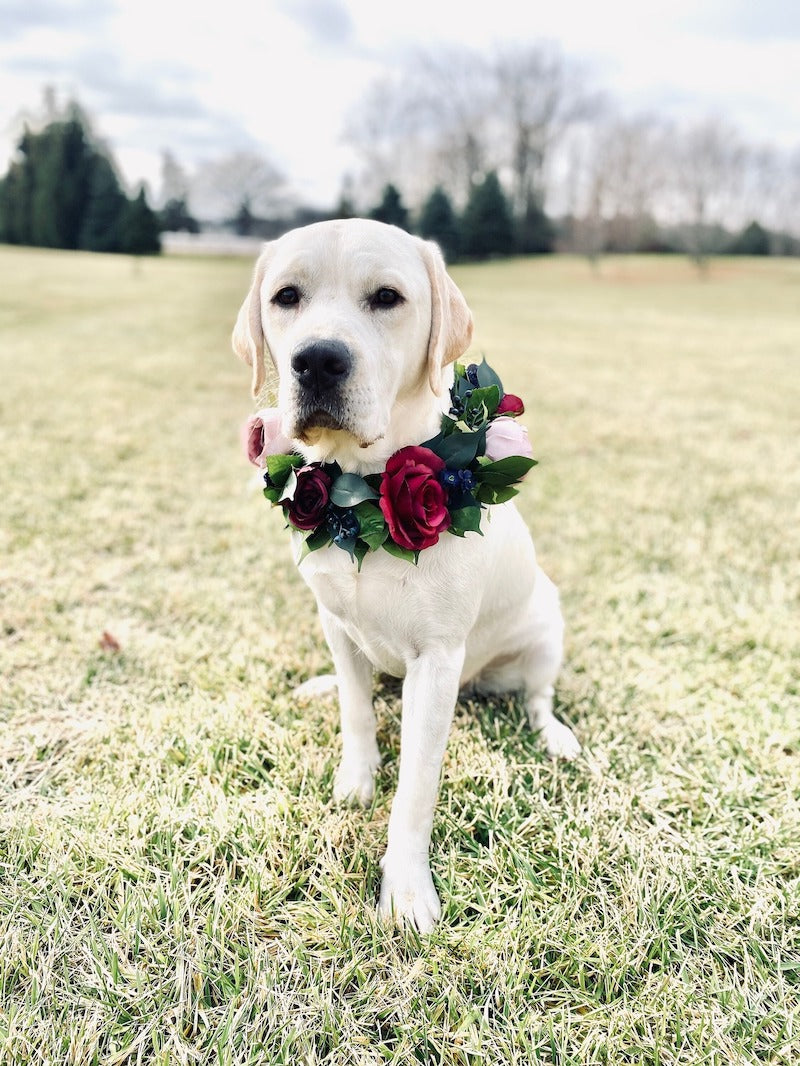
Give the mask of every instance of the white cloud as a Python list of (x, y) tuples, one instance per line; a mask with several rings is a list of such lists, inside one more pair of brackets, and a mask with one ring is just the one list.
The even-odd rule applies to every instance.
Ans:
[(342, 173), (355, 162), (340, 138), (346, 114), (376, 75), (410, 48), (448, 42), (482, 49), (500, 41), (553, 40), (573, 59), (582, 60), (627, 111), (656, 110), (675, 118), (712, 112), (726, 115), (750, 140), (796, 145), (800, 126), (800, 97), (796, 90), (796, 72), (800, 67), (800, 7), (777, 0), (752, 5), (748, 0), (652, 0), (644, 10), (640, 0), (607, 0), (601, 5), (575, 0), (520, 5), (518, 0), (496, 0), (486, 5), (410, 0), (386, 10), (370, 0), (226, 0), (220, 5), (192, 7), (169, 0), (6, 0), (0, 34), (0, 168), (11, 151), (18, 113), (37, 106), (45, 83), (77, 96), (97, 121), (131, 182), (144, 178), (158, 186), (160, 151), (168, 146), (185, 166), (237, 149), (262, 150), (286, 171), (301, 197), (322, 203), (336, 198)]

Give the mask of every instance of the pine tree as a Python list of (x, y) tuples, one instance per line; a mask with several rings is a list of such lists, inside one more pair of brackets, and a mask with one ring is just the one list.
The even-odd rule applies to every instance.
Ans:
[(83, 216), (79, 238), (79, 245), (82, 249), (101, 252), (119, 252), (122, 247), (122, 227), (127, 207), (127, 202), (111, 163), (104, 156), (96, 155), (93, 162), (85, 211)]
[(510, 207), (495, 171), (490, 171), (482, 182), (473, 187), (462, 220), (463, 251), (467, 256), (480, 259), (496, 255), (510, 255), (514, 249), (514, 231)]
[(403, 205), (400, 192), (393, 184), (389, 183), (384, 188), (381, 202), (370, 214), (370, 218), (408, 230), (409, 226), (408, 209)]
[(127, 254), (136, 255), (157, 254), (161, 251), (158, 219), (147, 203), (144, 189), (141, 188), (138, 196), (127, 204), (122, 223), (122, 231), (121, 250)]
[(461, 244), (461, 236), (459, 222), (449, 198), (441, 186), (437, 186), (432, 192), (423, 206), (420, 216), (418, 229), (421, 236), (427, 239), (436, 241), (440, 246), (447, 261), (452, 262), (459, 256)]
[(525, 210), (517, 226), (517, 250), (522, 253), (529, 254), (536, 254), (549, 253), (553, 251), (555, 236), (554, 227), (536, 199), (532, 195), (527, 198)]

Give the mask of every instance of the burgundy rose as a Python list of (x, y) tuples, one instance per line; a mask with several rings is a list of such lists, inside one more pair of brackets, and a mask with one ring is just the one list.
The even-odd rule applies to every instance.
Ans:
[(510, 415), (515, 417), (524, 413), (524, 405), (522, 399), (513, 394), (506, 393), (503, 397), (497, 409), (497, 415)]
[(331, 477), (317, 464), (311, 464), (295, 470), (297, 482), (292, 499), (283, 501), (289, 522), (297, 529), (306, 531), (315, 529), (321, 522), (329, 502), (331, 482)]
[(410, 446), (400, 450), (390, 457), (381, 481), (379, 505), (387, 522), (392, 539), (401, 547), (416, 551), (432, 546), (451, 525), (451, 518), (447, 508), (447, 493), (437, 476), (445, 467), (445, 462), (426, 447)]

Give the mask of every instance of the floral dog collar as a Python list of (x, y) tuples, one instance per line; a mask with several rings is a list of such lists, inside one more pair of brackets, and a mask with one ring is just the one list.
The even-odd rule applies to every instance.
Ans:
[(243, 433), (249, 459), (264, 470), (265, 498), (283, 509), (289, 526), (304, 535), (304, 555), (333, 543), (348, 553), (360, 566), (366, 553), (381, 549), (416, 564), (420, 551), (434, 545), (445, 531), (462, 537), (468, 532), (480, 533), (482, 509), (506, 501), (518, 493), (517, 485), (535, 464), (526, 429), (513, 420), (525, 410), (519, 397), (504, 392), (501, 381), (485, 360), (479, 365), (456, 365), (449, 414), (443, 415), (439, 434), (422, 444), (404, 447), (390, 457), (383, 472), (364, 476), (343, 472), (337, 463), (307, 463), (301, 455), (283, 450), (292, 444), (280, 434), (278, 413), (270, 408), (250, 418)]

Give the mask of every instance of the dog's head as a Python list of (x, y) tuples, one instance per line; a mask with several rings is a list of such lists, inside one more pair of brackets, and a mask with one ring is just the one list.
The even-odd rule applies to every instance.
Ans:
[[(252, 286), (242, 306), (233, 333), (233, 350), (253, 368), (252, 387), (255, 396), (265, 382), (265, 354), (272, 359), (279, 377), (278, 402), (284, 434), (301, 443), (305, 452), (316, 458), (336, 458), (355, 447), (372, 451), (371, 445), (384, 440), (383, 452), (420, 439), (415, 432), (435, 431), (450, 377), (443, 370), (467, 349), (472, 335), (472, 319), (463, 296), (447, 274), (439, 248), (395, 227), (362, 218), (318, 223), (293, 231), (266, 245), (257, 263)], [(410, 440), (401, 440), (404, 428)]]

